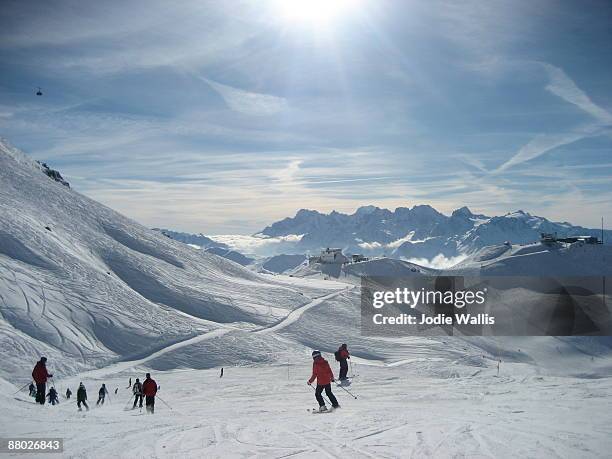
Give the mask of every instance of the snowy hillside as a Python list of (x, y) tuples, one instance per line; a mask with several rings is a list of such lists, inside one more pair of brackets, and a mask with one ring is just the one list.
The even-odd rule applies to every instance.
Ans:
[(220, 257), (190, 247), (150, 230), (53, 180), (43, 173), (40, 165), (3, 142), (0, 146), (0, 325), (0, 347), (9, 351), (0, 364), (0, 375), (12, 379), (26, 376), (31, 369), (22, 359), (45, 353), (68, 373), (83, 367), (98, 366), (110, 361), (148, 354), (168, 344), (226, 326), (252, 328), (276, 323), (292, 310), (308, 302), (310, 297), (329, 292), (323, 288), (304, 286), (300, 292), (269, 277), (256, 274)]
[(585, 244), (578, 242), (571, 244), (562, 244), (548, 245), (540, 243), (521, 245), (493, 245), (481, 249), (447, 271), (456, 275), (511, 276), (567, 277), (578, 276), (612, 276), (612, 246), (608, 245)]

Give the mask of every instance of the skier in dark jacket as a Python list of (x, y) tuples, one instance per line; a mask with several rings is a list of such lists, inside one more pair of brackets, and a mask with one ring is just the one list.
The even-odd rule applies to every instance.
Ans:
[(151, 378), (150, 373), (146, 373), (146, 378), (143, 384), (143, 393), (145, 397), (145, 403), (147, 412), (153, 414), (154, 412), (155, 397), (158, 387), (156, 382)]
[(96, 405), (104, 404), (105, 398), (105, 397), (108, 393), (108, 392), (104, 383), (99, 390), (99, 397), (97, 401)]
[(138, 403), (140, 409), (143, 405), (143, 388), (142, 384), (137, 377), (133, 386), (134, 401), (133, 408), (134, 410), (136, 407)]
[(36, 397), (36, 392), (37, 394), (36, 388), (34, 384), (35, 383), (30, 383), (29, 388), (29, 395), (32, 397)]
[(347, 380), (348, 366), (347, 359), (350, 359), (350, 355), (347, 348), (347, 344), (342, 344), (338, 350), (335, 353), (336, 360), (339, 361), (340, 365), (339, 380), (342, 381)]
[(70, 399), (72, 394), (71, 390), (68, 388), (67, 387), (66, 393), (66, 395), (65, 393), (67, 399)]
[(36, 402), (44, 406), (46, 395), (46, 383), (48, 378), (52, 378), (54, 376), (48, 373), (46, 366), (47, 357), (42, 357), (36, 364), (32, 372), (32, 376), (36, 385), (37, 392), (36, 395)]
[(313, 370), (311, 378), (306, 383), (310, 386), (316, 378), (317, 382), (315, 393), (315, 397), (319, 405), (320, 412), (328, 411), (322, 396), (323, 389), (331, 402), (333, 408), (338, 408), (340, 407), (331, 389), (331, 382), (335, 381), (333, 373), (329, 364), (321, 355), (320, 351), (316, 350), (312, 352), (313, 362)]
[(81, 382), (77, 391), (77, 402), (78, 410), (82, 412), (81, 404), (83, 404), (87, 410), (88, 412), (89, 408), (86, 402), (87, 398), (87, 393), (85, 387), (82, 382)]
[(47, 395), (48, 400), (49, 398), (49, 403), (53, 404), (51, 405), (59, 404), (58, 394), (55, 388), (53, 387), (51, 387), (48, 394)]

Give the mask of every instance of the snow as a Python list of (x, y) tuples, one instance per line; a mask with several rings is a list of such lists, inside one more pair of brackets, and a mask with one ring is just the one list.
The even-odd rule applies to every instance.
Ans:
[(539, 243), (524, 245), (502, 245), (486, 247), (449, 269), (454, 275), (492, 275), (549, 277), (554, 276), (565, 277), (580, 276), (608, 276), (612, 274), (612, 246), (597, 244), (586, 244), (579, 242), (571, 244), (547, 245)]
[[(502, 364), (499, 378), (493, 365), (480, 368), (457, 364), (458, 377), (442, 377), (429, 373), (428, 368), (446, 363), (424, 358), (413, 363), (384, 368), (360, 364), (355, 367), (358, 375), (347, 389), (357, 395), (357, 401), (338, 387), (333, 390), (343, 408), (327, 416), (313, 418), (307, 409), (316, 406), (312, 391), (305, 383), (310, 371), (308, 363), (262, 367), (226, 368), (221, 380), (218, 369), (154, 372), (153, 376), (161, 387), (159, 395), (172, 409), (157, 399), (155, 415), (146, 415), (137, 410), (123, 411), (131, 406), (132, 398), (126, 386), (128, 377), (143, 377), (144, 370), (125, 371), (102, 379), (91, 378), (84, 381), (91, 400), (103, 381), (110, 390), (110, 400), (102, 407), (79, 413), (74, 400), (68, 401), (62, 396), (60, 405), (40, 407), (5, 395), (0, 396), (3, 417), (11, 420), (10, 435), (30, 437), (34, 431), (65, 439), (65, 457), (117, 458), (172, 457), (305, 457), (387, 458), (402, 457), (606, 457), (612, 445), (612, 428), (609, 423), (612, 406), (612, 387), (606, 379), (583, 379), (538, 375), (526, 364)], [(79, 378), (59, 382), (60, 394), (68, 385), (75, 388)], [(1, 393), (10, 394), (13, 387), (5, 386)], [(17, 397), (26, 401), (26, 394)]]
[(0, 326), (0, 347), (13, 350), (0, 363), (0, 376), (6, 378), (25, 378), (31, 370), (22, 363), (24, 357), (44, 352), (62, 363), (61, 371), (72, 372), (103, 365), (215, 330), (224, 324), (247, 328), (275, 324), (290, 312), (332, 289), (304, 286), (298, 291), (268, 276), (258, 275), (216, 255), (204, 253), (146, 228), (54, 181), (44, 175), (36, 163), (3, 143), (0, 147)]
[[(314, 267), (299, 267), (304, 277), (258, 274), (221, 257), (198, 250), (148, 229), (48, 178), (29, 158), (0, 141), (0, 417), (3, 437), (64, 437), (66, 457), (122, 458), (159, 457), (550, 457), (606, 457), (612, 447), (612, 338), (371, 337), (361, 336), (359, 289), (354, 286), (360, 275), (423, 275), (437, 272), (401, 260), (379, 259), (348, 265), (336, 280), (329, 280)], [(553, 248), (535, 245), (488, 250), (463, 262), (458, 268), (470, 273), (519, 274), (551, 269), (560, 274), (609, 272), (609, 247), (576, 245)], [(333, 353), (341, 342), (348, 342), (354, 378), (348, 389), (359, 397), (355, 399), (338, 387), (333, 389), (343, 408), (326, 416), (314, 417), (307, 410), (316, 406), (312, 389), (305, 384), (311, 370), (311, 349), (321, 349), (337, 373)], [(40, 355), (46, 355), (62, 404), (39, 406), (17, 389), (29, 382), (31, 369)], [(161, 386), (154, 416), (124, 409), (132, 400), (127, 378), (142, 378), (148, 370)], [(79, 414), (75, 401), (63, 398), (67, 386), (75, 393), (80, 380), (87, 386), (91, 406), (102, 382), (111, 390), (107, 404)]]

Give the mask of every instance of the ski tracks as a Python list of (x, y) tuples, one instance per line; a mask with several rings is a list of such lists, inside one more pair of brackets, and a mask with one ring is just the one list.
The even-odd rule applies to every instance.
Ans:
[(340, 295), (345, 292), (350, 291), (356, 287), (354, 286), (349, 289), (342, 289), (320, 297), (298, 308), (293, 310), (283, 319), (279, 322), (271, 326), (262, 328), (254, 331), (257, 334), (265, 334), (278, 331), (297, 321), (305, 312), (314, 307), (319, 305), (328, 300)]

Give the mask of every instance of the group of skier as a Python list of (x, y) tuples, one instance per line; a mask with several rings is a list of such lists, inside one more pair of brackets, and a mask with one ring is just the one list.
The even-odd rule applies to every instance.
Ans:
[[(312, 375), (306, 384), (312, 385), (316, 378), (315, 398), (319, 405), (319, 411), (322, 412), (328, 411), (325, 401), (322, 395), (323, 390), (331, 403), (333, 408), (341, 408), (331, 388), (331, 383), (335, 381), (333, 372), (327, 360), (323, 358), (319, 350), (312, 351), (313, 364)], [(340, 364), (339, 381), (343, 383), (348, 380), (347, 374), (348, 372), (348, 364), (347, 360), (351, 358), (346, 344), (342, 344), (338, 350), (334, 354), (336, 359)]]
[[(306, 383), (311, 386), (316, 379), (315, 397), (319, 405), (319, 411), (324, 412), (328, 410), (322, 394), (325, 393), (334, 408), (340, 408), (339, 404), (331, 389), (331, 383), (336, 381), (332, 370), (327, 360), (323, 358), (320, 351), (316, 350), (312, 352), (313, 364), (312, 375)], [(32, 372), (33, 383), (29, 385), (30, 396), (36, 397), (36, 402), (43, 405), (47, 397), (52, 405), (59, 404), (58, 391), (52, 386), (46, 395), (46, 387), (47, 381), (54, 376), (48, 372), (46, 366), (47, 358), (42, 356), (35, 366)], [(137, 377), (133, 385), (130, 377), (128, 388), (131, 388), (134, 399), (132, 409), (143, 407), (143, 398), (147, 412), (153, 414), (155, 406), (155, 398), (159, 387), (151, 377), (150, 373), (147, 373), (143, 383)], [(343, 343), (334, 354), (340, 365), (339, 380), (342, 385), (348, 380), (348, 360), (350, 356), (347, 345)], [(77, 390), (77, 409), (82, 412), (82, 406), (89, 410), (87, 402), (87, 391), (82, 381)], [(105, 384), (102, 384), (98, 392), (97, 406), (104, 404), (106, 396), (109, 394)], [(72, 393), (68, 387), (65, 394), (67, 399), (71, 398)]]
[[(29, 386), (29, 395), (35, 398), (37, 403), (44, 405), (47, 398), (52, 405), (59, 404), (59, 399), (57, 390), (52, 386), (46, 395), (46, 385), (48, 380), (54, 376), (47, 371), (46, 365), (47, 359), (42, 356), (35, 366), (32, 372), (33, 381)], [(142, 384), (137, 377), (133, 387), (130, 379), (128, 388), (132, 387), (132, 392), (134, 396), (133, 410), (138, 405), (142, 409), (144, 396), (146, 409), (148, 413), (154, 413), (155, 398), (158, 388), (157, 384), (147, 372), (145, 381)], [(77, 406), (79, 411), (82, 411), (82, 406), (89, 410), (87, 402), (87, 392), (83, 382), (80, 382), (77, 392)], [(104, 404), (106, 397), (109, 393), (104, 382), (98, 392), (97, 406)], [(72, 392), (68, 387), (65, 395), (67, 400), (71, 398)], [(116, 394), (119, 389), (115, 389)]]

